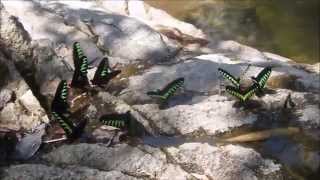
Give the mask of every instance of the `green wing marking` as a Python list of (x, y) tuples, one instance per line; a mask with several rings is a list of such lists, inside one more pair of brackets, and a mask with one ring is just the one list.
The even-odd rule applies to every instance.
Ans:
[(166, 100), (175, 94), (175, 92), (179, 89), (183, 87), (184, 83), (184, 78), (179, 78), (175, 80), (166, 85), (162, 90), (151, 91), (147, 92), (147, 95), (154, 97), (158, 97), (164, 100)]
[(88, 59), (84, 54), (83, 50), (81, 49), (80, 44), (79, 42), (75, 42), (73, 45), (73, 58), (75, 70), (73, 76), (71, 84), (72, 87), (79, 87), (81, 88), (89, 84), (87, 76), (88, 64)]
[(244, 91), (242, 91), (239, 89), (232, 86), (228, 86), (226, 87), (226, 91), (230, 94), (236, 97), (242, 101), (242, 102), (246, 101), (257, 91), (258, 87), (256, 84), (254, 84), (248, 88)]
[(272, 68), (271, 67), (267, 67), (265, 68), (260, 72), (256, 78), (253, 79), (256, 81), (257, 84), (258, 82), (259, 86), (260, 89), (265, 87), (265, 85), (267, 81), (271, 74), (272, 70)]
[(161, 94), (161, 93), (160, 89), (158, 89), (154, 91), (148, 91), (147, 94), (148, 95), (152, 97), (164, 98), (163, 97)]
[(99, 118), (100, 122), (101, 122), (106, 125), (111, 126), (122, 129), (128, 127), (130, 119), (130, 113), (128, 112), (124, 114), (108, 114), (104, 115)]
[(82, 58), (84, 57), (84, 53), (83, 50), (82, 50), (79, 42), (74, 42), (73, 47), (73, 57), (75, 64), (75, 68), (80, 68), (80, 63), (79, 63)]
[(221, 69), (223, 68), (218, 68), (218, 71), (223, 77), (224, 78), (228, 80), (235, 86), (239, 88), (240, 86), (240, 78), (237, 78), (232, 75), (225, 70)]
[(52, 102), (51, 107), (51, 111), (60, 112), (58, 113), (63, 113), (67, 112), (69, 106), (67, 102), (68, 92), (68, 85), (66, 81), (67, 80), (61, 80), (56, 90), (55, 96)]
[(69, 120), (59, 113), (53, 111), (52, 114), (54, 117), (58, 122), (61, 127), (65, 132), (67, 136), (68, 137), (72, 136), (73, 133), (75, 128), (74, 124)]
[(122, 72), (119, 70), (112, 71), (109, 66), (108, 59), (106, 58), (104, 58), (100, 63), (96, 71), (93, 79), (91, 80), (92, 84), (97, 85), (104, 85), (108, 84), (109, 81), (113, 78), (117, 76), (117, 75)]

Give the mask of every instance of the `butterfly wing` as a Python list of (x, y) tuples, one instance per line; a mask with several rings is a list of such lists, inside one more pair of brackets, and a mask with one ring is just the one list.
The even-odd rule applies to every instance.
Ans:
[(101, 116), (99, 120), (104, 124), (110, 126), (111, 126), (122, 129), (126, 127), (128, 127), (128, 125), (130, 117), (128, 113), (124, 113), (126, 114), (108, 114)]
[(51, 106), (51, 110), (57, 112), (62, 113), (66, 113), (68, 110), (69, 106), (67, 102), (68, 92), (68, 86), (66, 81), (65, 80), (61, 80), (56, 90), (55, 96), (52, 102)]
[(95, 73), (94, 77), (92, 81), (92, 84), (97, 85), (104, 85), (108, 84), (109, 81), (120, 73), (122, 72), (120, 70), (112, 71), (109, 66), (108, 59), (106, 58), (104, 58), (100, 63)]
[(73, 77), (71, 84), (72, 87), (77, 87), (81, 88), (89, 84), (87, 76), (88, 62), (88, 60), (86, 56), (82, 56), (81, 60), (78, 62), (75, 61), (75, 69)]
[(258, 84), (259, 84), (259, 88), (264, 88), (265, 85), (267, 81), (270, 76), (272, 71), (271, 67), (267, 67), (265, 68), (260, 72), (256, 78), (255, 78)]
[(80, 62), (84, 55), (84, 54), (83, 50), (82, 50), (79, 42), (74, 42), (73, 47), (73, 59), (75, 67), (75, 69), (80, 69)]
[(152, 97), (161, 98), (162, 97), (159, 89), (155, 91), (149, 91), (148, 90), (147, 95)]
[(99, 82), (100, 79), (101, 81), (101, 76), (107, 74), (107, 70), (108, 71), (105, 65), (106, 63), (105, 59), (103, 59), (99, 64), (97, 70), (95, 72), (94, 77), (92, 81), (93, 84), (98, 84)]
[(68, 138), (72, 137), (74, 132), (75, 127), (73, 123), (68, 119), (59, 113), (57, 112), (55, 112), (53, 110), (52, 114), (53, 116), (58, 122), (61, 127), (65, 132)]
[(235, 86), (239, 88), (240, 86), (240, 78), (237, 78), (232, 75), (226, 71), (220, 68), (218, 68), (218, 71), (223, 77), (224, 78), (228, 80)]
[(184, 82), (184, 78), (179, 78), (171, 82), (163, 89), (161, 91), (162, 98), (166, 100), (167, 99), (172, 96), (175, 92), (183, 86)]
[(248, 99), (252, 96), (253, 96), (258, 89), (260, 87), (256, 84), (253, 84), (253, 85), (246, 89), (243, 95), (243, 101), (249, 100)]
[(226, 91), (230, 94), (236, 97), (242, 101), (245, 101), (245, 98), (242, 94), (241, 90), (232, 86), (226, 86)]

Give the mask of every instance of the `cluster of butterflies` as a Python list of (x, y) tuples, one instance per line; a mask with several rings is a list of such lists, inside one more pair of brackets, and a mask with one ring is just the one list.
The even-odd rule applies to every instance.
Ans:
[[(53, 116), (58, 122), (65, 132), (68, 139), (75, 139), (81, 136), (87, 123), (87, 119), (81, 120), (77, 125), (67, 118), (70, 116), (69, 107), (67, 100), (68, 98), (68, 85), (66, 80), (62, 80), (57, 87), (55, 95), (51, 105), (51, 112)], [(241, 102), (248, 100), (252, 95), (259, 91), (261, 92), (265, 85), (271, 73), (271, 67), (266, 67), (255, 77), (251, 77), (254, 83), (249, 87), (245, 88), (241, 87), (240, 81), (240, 77), (235, 77), (226, 71), (218, 67), (218, 72), (226, 79), (230, 81), (233, 86), (226, 86), (226, 91), (232, 95), (240, 99)], [(88, 60), (78, 42), (73, 43), (73, 60), (75, 69), (71, 84), (71, 87), (82, 88), (89, 86), (89, 82), (87, 76), (88, 64)], [(91, 82), (92, 84), (103, 88), (114, 77), (122, 72), (119, 70), (112, 70), (109, 65), (108, 59), (104, 58), (100, 63)], [(185, 78), (181, 77), (167, 84), (164, 88), (153, 91), (148, 91), (147, 94), (151, 97), (157, 98), (161, 100), (161, 104), (165, 104), (177, 91), (183, 87)], [(129, 129), (130, 124), (131, 115), (129, 111), (123, 114), (108, 114), (102, 115), (99, 119), (99, 121), (106, 125), (122, 129)]]
[[(68, 90), (69, 88), (66, 80), (61, 80), (56, 90), (54, 98), (51, 105), (51, 111), (52, 115), (58, 122), (61, 127), (65, 132), (68, 139), (73, 140), (80, 137), (83, 133), (85, 127), (88, 121), (85, 119), (81, 121), (76, 125), (68, 118), (70, 115), (69, 109), (69, 105), (67, 101), (68, 97)], [(70, 86), (77, 88), (85, 88), (89, 86), (89, 82), (87, 76), (88, 64), (88, 60), (80, 46), (78, 42), (73, 43), (73, 58), (75, 70)], [(104, 58), (100, 63), (95, 73), (94, 77), (91, 81), (92, 84), (103, 88), (113, 78), (122, 72), (119, 70), (112, 70), (109, 65), (108, 59)], [(123, 114), (119, 114), (115, 113), (102, 115), (99, 119), (100, 122), (106, 125), (111, 126), (122, 129), (129, 129), (131, 122), (131, 115), (129, 111)], [(182, 87), (184, 83), (184, 78), (179, 78), (166, 85), (162, 90), (158, 89), (154, 91), (147, 92), (147, 95), (158, 98), (165, 102), (174, 95), (176, 91)]]
[(256, 93), (262, 93), (262, 91), (265, 86), (267, 81), (270, 76), (272, 71), (272, 67), (266, 67), (255, 77), (251, 77), (251, 78), (253, 82), (251, 86), (247, 87), (241, 87), (240, 81), (240, 77), (235, 77), (226, 71), (221, 68), (218, 68), (218, 72), (222, 75), (222, 77), (229, 81), (230, 81), (233, 86), (226, 86), (226, 91), (232, 95), (238, 98), (241, 102), (245, 102), (246, 101)]
[[(61, 80), (58, 86), (53, 100), (51, 106), (51, 112), (53, 117), (57, 120), (59, 124), (63, 129), (68, 139), (75, 139), (81, 136), (88, 121), (85, 119), (81, 121), (76, 125), (68, 118), (70, 114), (69, 105), (67, 101), (68, 97), (68, 91), (69, 87), (66, 80)], [(76, 88), (85, 88), (90, 85), (88, 79), (87, 75), (88, 69), (88, 60), (80, 46), (80, 42), (75, 42), (73, 45), (73, 59), (75, 68), (72, 80), (70, 86)], [(108, 59), (104, 58), (99, 64), (97, 69), (91, 82), (92, 84), (103, 88), (113, 78), (120, 74), (122, 70), (112, 70), (109, 65)], [(127, 117), (117, 117), (113, 114), (101, 116), (101, 121), (108, 125), (109, 124), (115, 126), (119, 128), (123, 128), (127, 123)], [(113, 118), (121, 119), (121, 122), (117, 121), (116, 123)], [(128, 116), (128, 113), (125, 114)]]

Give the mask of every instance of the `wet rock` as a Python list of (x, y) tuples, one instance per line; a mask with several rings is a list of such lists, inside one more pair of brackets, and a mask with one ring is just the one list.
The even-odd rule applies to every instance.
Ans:
[(43, 157), (47, 161), (55, 164), (74, 165), (79, 165), (106, 171), (114, 170), (123, 172), (132, 176), (149, 179), (155, 178), (156, 179), (166, 179), (168, 176), (172, 179), (185, 179), (191, 176), (189, 174), (176, 165), (168, 163), (165, 154), (161, 150), (149, 147), (134, 147), (123, 144), (116, 145), (112, 147), (107, 147), (100, 145), (78, 144), (79, 145), (63, 146)]
[(3, 180), (21, 179), (28, 180), (52, 179), (59, 179), (66, 180), (71, 178), (78, 180), (92, 179), (101, 180), (107, 179), (114, 180), (134, 180), (139, 178), (132, 177), (124, 174), (119, 171), (103, 171), (86, 167), (73, 166), (69, 166), (62, 168), (58, 167), (39, 164), (23, 164), (11, 166), (7, 168), (3, 168), (4, 174)]
[(205, 175), (211, 179), (227, 180), (238, 179), (243, 179), (247, 180), (252, 179), (282, 179), (280, 172), (280, 165), (276, 164), (272, 161), (263, 159), (258, 153), (251, 149), (241, 147), (241, 146), (230, 145), (219, 147), (211, 146), (207, 144), (197, 143), (187, 143), (176, 147), (172, 147), (165, 149), (174, 162), (180, 164), (183, 168), (189, 172)]

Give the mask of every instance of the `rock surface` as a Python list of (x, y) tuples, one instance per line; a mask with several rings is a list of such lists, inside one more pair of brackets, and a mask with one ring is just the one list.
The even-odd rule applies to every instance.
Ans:
[[(73, 72), (72, 45), (73, 41), (79, 41), (88, 58), (91, 66), (96, 66), (103, 56), (109, 56), (111, 65), (121, 64), (116, 68), (122, 69), (123, 73), (111, 82), (106, 92), (89, 93), (72, 106), (75, 117), (88, 118), (91, 124), (97, 125), (98, 118), (103, 114), (116, 112), (123, 113), (129, 111), (140, 128), (137, 136), (165, 134), (185, 136), (192, 139), (186, 142), (173, 143), (168, 147), (151, 147), (147, 145), (141, 145), (141, 139), (137, 138), (138, 143), (128, 141), (108, 147), (104, 144), (68, 144), (41, 155), (40, 159), (23, 164), (0, 168), (1, 179), (95, 179), (217, 179), (221, 180), (242, 179), (282, 179), (286, 176), (283, 172), (282, 166), (269, 159), (264, 159), (256, 150), (238, 145), (218, 144), (212, 136), (244, 126), (270, 128), (275, 124), (295, 125), (304, 130), (301, 132), (313, 134), (319, 129), (319, 97), (317, 93), (320, 88), (319, 67), (297, 64), (286, 58), (270, 53), (260, 51), (233, 41), (209, 42), (203, 32), (190, 24), (179, 21), (162, 11), (149, 6), (142, 1), (98, 1), (52, 1), (0, 1), (1, 14), (0, 43), (0, 74), (5, 76), (0, 79), (0, 126), (7, 126), (17, 130), (22, 127), (29, 129), (48, 119), (44, 109), (48, 110), (57, 85), (60, 79), (71, 80)], [(219, 76), (217, 68), (222, 67), (237, 77), (241, 75), (248, 65), (252, 65), (243, 77), (249, 79), (257, 74), (266, 66), (273, 66), (273, 71), (267, 85), (266, 95), (260, 97), (254, 96), (247, 107), (238, 107), (236, 99), (223, 92), (222, 84), (226, 84)], [(170, 100), (166, 108), (161, 110), (155, 100), (147, 96), (145, 92), (161, 88), (171, 81), (180, 77), (185, 77), (185, 89)], [(312, 157), (316, 157), (313, 163), (306, 162), (307, 166), (316, 171), (319, 166), (317, 151), (312, 151)], [(289, 93), (296, 106), (283, 111), (284, 102)], [(94, 132), (104, 140), (109, 139), (112, 133)], [(95, 68), (89, 70), (89, 77), (93, 76)], [(204, 142), (198, 142), (202, 137), (211, 139)]]
[(16, 69), (13, 63), (8, 59), (0, 52), (0, 60), (2, 76), (2, 81), (0, 85), (2, 89), (0, 95), (1, 93), (0, 123), (0, 127), (18, 130), (22, 128), (31, 129), (42, 122), (48, 122), (48, 119), (43, 108), (40, 106), (39, 101), (35, 97), (27, 84)]

